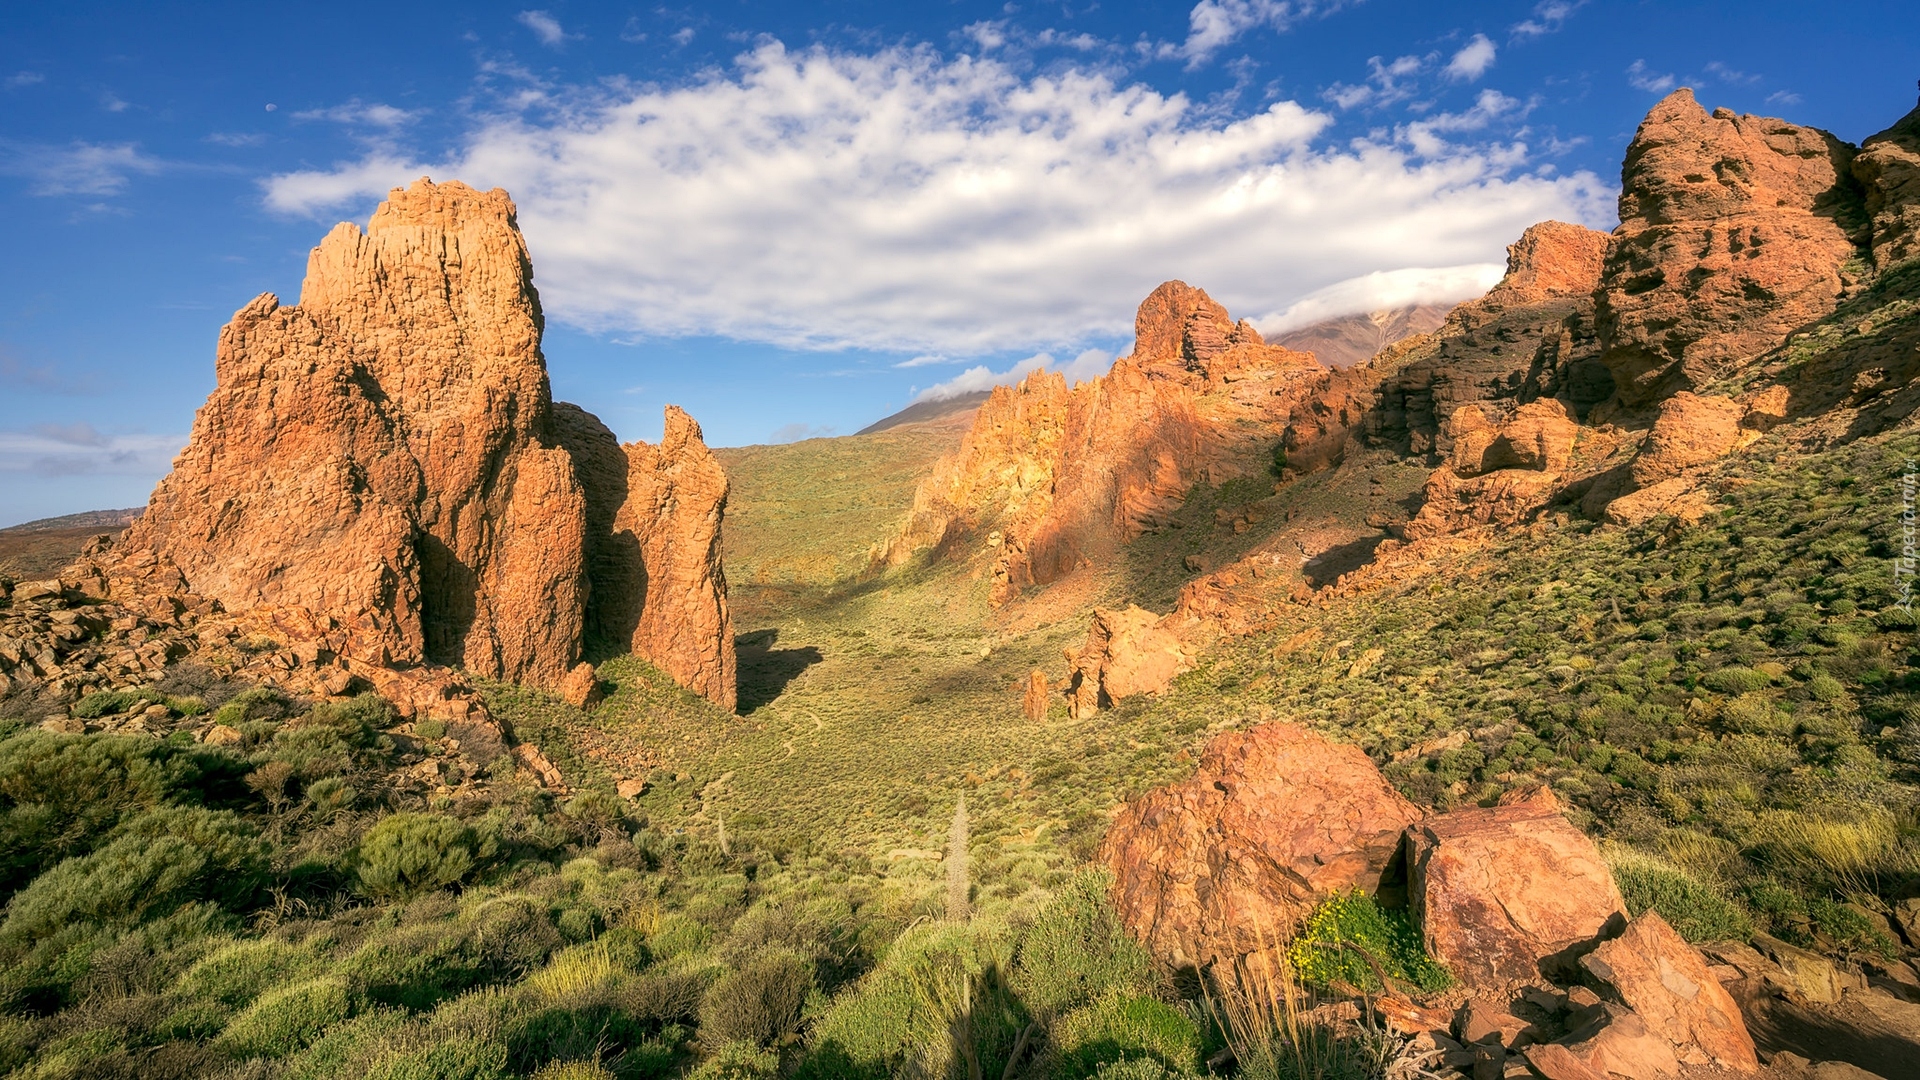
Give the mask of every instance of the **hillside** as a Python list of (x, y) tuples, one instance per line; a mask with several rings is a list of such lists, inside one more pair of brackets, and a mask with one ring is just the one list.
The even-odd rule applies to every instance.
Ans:
[[(1903, 1076), (1920, 1050), (1920, 684), (1909, 556), (1920, 386), (1920, 109), (1861, 148), (1784, 121), (1707, 110), (1678, 90), (1649, 113), (1627, 154), (1617, 231), (1544, 221), (1514, 240), (1500, 285), (1358, 363), (1335, 366), (1263, 337), (1196, 286), (1168, 281), (1140, 302), (1133, 352), (1077, 388), (1042, 372), (973, 403), (900, 414), (857, 436), (708, 451), (677, 409), (660, 444), (619, 444), (583, 409), (549, 402), (530, 267), (505, 193), (421, 183), (378, 211), (368, 233), (433, 295), (469, 288), (499, 353), (444, 370), (419, 366), (354, 295), (395, 278), (360, 266), (356, 226), (335, 230), (301, 306), (254, 301), (224, 334), (211, 422), (129, 538), (68, 547), (59, 578), (0, 573), (0, 1072), (23, 1077), (870, 1078), (1404, 1080)], [(498, 452), (478, 457), (391, 419), (446, 414)], [(457, 235), (506, 269), (461, 281), (432, 251)], [(428, 305), (401, 329), (438, 342), (471, 332)], [(485, 408), (463, 378), (513, 386), (527, 409)], [(300, 454), (239, 438), (273, 424)], [(257, 456), (229, 475), (209, 445)], [(297, 424), (272, 411), (292, 386)]]

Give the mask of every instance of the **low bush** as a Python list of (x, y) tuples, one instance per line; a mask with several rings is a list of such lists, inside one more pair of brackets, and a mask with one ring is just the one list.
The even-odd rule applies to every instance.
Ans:
[(1302, 982), (1327, 988), (1341, 982), (1365, 990), (1381, 990), (1379, 973), (1426, 991), (1441, 990), (1452, 982), (1444, 968), (1426, 954), (1408, 913), (1402, 909), (1382, 909), (1371, 897), (1357, 890), (1331, 895), (1316, 907), (1288, 948), (1289, 959)]
[(477, 867), (484, 850), (480, 839), (469, 826), (444, 814), (402, 812), (382, 819), (363, 839), (354, 857), (356, 878), (363, 893), (376, 898), (402, 897), (458, 884)]
[(283, 1058), (309, 1045), (330, 1025), (349, 1016), (353, 1001), (346, 982), (336, 975), (304, 981), (267, 992), (235, 1016), (218, 1039), (220, 1047), (236, 1058)]
[(1164, 1070), (1179, 1075), (1196, 1074), (1201, 1066), (1202, 1033), (1191, 1017), (1156, 999), (1113, 993), (1090, 1005), (1065, 1015), (1049, 1033), (1055, 1056), (1050, 1074), (1057, 1080), (1077, 1080), (1096, 1075), (1102, 1067), (1137, 1059), (1153, 1061)]
[(1631, 915), (1636, 916), (1648, 910), (1655, 910), (1687, 941), (1745, 940), (1752, 935), (1752, 921), (1744, 910), (1720, 891), (1672, 862), (1611, 842), (1602, 849)]
[(789, 950), (772, 950), (721, 976), (707, 992), (699, 1009), (701, 1035), (720, 1042), (743, 1042), (766, 1046), (797, 1027), (802, 1009), (812, 985), (811, 965)]
[(779, 1058), (776, 1053), (761, 1048), (750, 1040), (725, 1044), (688, 1076), (688, 1080), (772, 1080), (779, 1075)]
[(1022, 932), (1010, 983), (1026, 1008), (1036, 1016), (1055, 1017), (1117, 991), (1140, 996), (1151, 992), (1155, 983), (1151, 958), (1124, 929), (1107, 898), (1112, 878), (1104, 871), (1083, 871), (1065, 883)]

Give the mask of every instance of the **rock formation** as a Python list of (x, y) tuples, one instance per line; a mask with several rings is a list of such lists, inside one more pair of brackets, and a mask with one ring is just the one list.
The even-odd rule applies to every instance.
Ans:
[(1778, 344), (1789, 333), (1833, 311), (1846, 285), (1841, 268), (1853, 256), (1865, 209), (1851, 171), (1854, 149), (1824, 131), (1718, 109), (1709, 115), (1685, 88), (1658, 102), (1639, 127), (1623, 162), (1619, 225), (1606, 255), (1596, 315), (1604, 363), (1613, 375), (1623, 407), (1643, 409), (1678, 390), (1698, 388), (1725, 370)]
[(996, 388), (980, 410), (960, 450), (944, 459), (916, 494), (914, 510), (886, 556), (894, 564), (930, 548), (936, 557), (966, 554), (986, 540), (997, 604), (1098, 560), (1126, 541), (1159, 527), (1194, 485), (1264, 470), (1270, 460), (1271, 434), (1320, 368), (1311, 356), (1268, 345), (1248, 323), (1235, 321), (1202, 290), (1171, 281), (1156, 289), (1138, 309), (1135, 349), (1104, 376), (1069, 389), (1061, 375), (1037, 371), (1015, 387)]
[(1866, 139), (1853, 161), (1852, 172), (1865, 190), (1865, 208), (1871, 219), (1871, 252), (1876, 265), (1882, 270), (1920, 254), (1920, 106), (1889, 128)]
[(543, 322), (528, 255), (507, 194), (424, 180), (392, 192), (365, 229), (339, 224), (311, 254), (299, 306), (284, 307), (269, 293), (246, 305), (222, 332), (216, 363), (217, 386), (197, 417), (191, 440), (122, 545), (179, 568), (188, 591), (235, 611), (284, 611), (290, 623), (336, 626), (325, 648), (371, 670), (429, 664), (458, 666), (475, 675), (556, 688), (580, 658), (592, 595), (600, 630), (628, 606), (654, 616), (622, 640), (722, 705), (732, 705), (732, 645), (716, 542), (726, 482), (683, 413), (661, 448), (622, 450), (590, 414), (552, 402), (540, 344)]
[(1095, 609), (1086, 640), (1080, 647), (1065, 650), (1071, 671), (1069, 697), (1070, 713), (1077, 719), (1087, 717), (1127, 696), (1163, 691), (1175, 676), (1189, 668), (1189, 658), (1178, 635), (1156, 615), (1135, 605), (1122, 610)]
[(1469, 985), (1492, 987), (1541, 979), (1543, 966), (1567, 968), (1565, 951), (1592, 943), (1614, 923), (1624, 922), (1626, 909), (1607, 866), (1593, 842), (1565, 818), (1552, 794), (1543, 790), (1530, 798), (1495, 807), (1462, 809), (1422, 820), (1407, 831), (1406, 866), (1409, 896), (1427, 951)]
[(1621, 1002), (1634, 1010), (1652, 1031), (1680, 1050), (1682, 1059), (1694, 1064), (1712, 1064), (1739, 1071), (1754, 1071), (1759, 1065), (1751, 1036), (1732, 997), (1709, 971), (1703, 958), (1655, 911), (1645, 912), (1630, 921), (1620, 937), (1607, 941), (1581, 960), (1582, 967)]
[(1373, 888), (1399, 844), (1400, 833), (1420, 812), (1392, 788), (1358, 747), (1332, 743), (1296, 725), (1273, 724), (1217, 737), (1208, 747), (1192, 780), (1152, 792), (1121, 809), (1110, 828), (1100, 858), (1114, 871), (1114, 903), (1129, 931), (1175, 968), (1226, 963), (1274, 948), (1322, 895), (1351, 887)]
[(667, 406), (663, 438), (657, 446), (636, 442), (623, 447), (629, 462), (626, 498), (614, 520), (615, 543), (633, 545), (639, 556), (636, 567), (642, 581), (634, 627), (628, 643), (633, 652), (654, 662), (682, 685), (731, 711), (736, 704), (736, 659), (720, 545), (728, 485), (723, 469), (703, 442), (700, 427), (678, 407)]

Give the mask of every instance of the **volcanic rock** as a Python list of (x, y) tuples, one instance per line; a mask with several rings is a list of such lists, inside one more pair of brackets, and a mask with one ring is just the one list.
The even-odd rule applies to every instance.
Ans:
[(270, 293), (251, 302), (222, 331), (216, 364), (217, 387), (196, 419), (192, 438), (125, 541), (170, 559), (195, 591), (234, 609), (296, 606), (342, 619), (352, 655), (370, 662), (459, 664), (480, 675), (551, 685), (573, 664), (579, 649), (586, 588), (584, 499), (567, 454), (554, 445), (547, 377), (539, 346), (542, 318), (525, 247), (506, 193), (424, 181), (392, 192), (365, 229), (342, 223), (312, 252), (299, 306), (284, 309)]
[(1051, 696), (1051, 688), (1049, 680), (1044, 670), (1036, 668), (1030, 672), (1025, 684), (1023, 699), (1023, 713), (1028, 720), (1041, 723), (1047, 719)]
[(628, 460), (626, 497), (614, 519), (614, 542), (638, 554), (637, 566), (626, 574), (640, 577), (639, 604), (628, 643), (634, 653), (653, 662), (682, 685), (731, 712), (737, 696), (736, 653), (721, 554), (721, 532), (728, 492), (725, 471), (704, 443), (699, 425), (680, 408), (667, 406), (662, 441), (657, 445), (638, 442), (623, 446)]
[[(974, 553), (990, 557), (995, 605), (1101, 560), (1141, 533), (1163, 527), (1194, 485), (1261, 473), (1271, 467), (1272, 436), (1323, 369), (1309, 355), (1265, 344), (1250, 324), (1236, 322), (1201, 290), (1171, 281), (1155, 290), (1139, 307), (1135, 348), (1105, 375), (1070, 388), (1059, 373), (1035, 372), (1013, 388), (996, 388), (977, 414), (960, 450), (944, 458), (918, 490), (908, 522), (887, 548), (885, 559), (896, 565), (929, 548), (936, 558)], [(997, 532), (1000, 543), (977, 543)]]
[(1493, 807), (1458, 810), (1413, 824), (1406, 832), (1406, 860), (1410, 898), (1428, 952), (1471, 987), (1495, 988), (1539, 979), (1543, 966), (1564, 967), (1565, 953), (1593, 942), (1612, 922), (1625, 920), (1625, 905), (1596, 846), (1561, 814), (1556, 800), (1545, 790), (1531, 799)]
[(1866, 139), (1852, 165), (1852, 171), (1865, 190), (1865, 208), (1871, 219), (1871, 250), (1876, 265), (1883, 270), (1896, 263), (1920, 254), (1920, 108), (1916, 108), (1888, 129)]
[(1724, 397), (1700, 396), (1682, 390), (1661, 403), (1658, 415), (1647, 438), (1631, 464), (1630, 473), (1636, 485), (1650, 485), (1677, 475), (1687, 468), (1716, 460), (1735, 448), (1743, 434), (1741, 422), (1746, 410), (1738, 402)]
[(1482, 408), (1477, 405), (1463, 406), (1455, 412), (1448, 425), (1454, 444), (1450, 463), (1457, 476), (1470, 477), (1501, 469), (1515, 468), (1558, 473), (1570, 465), (1579, 428), (1563, 402), (1543, 398), (1521, 406), (1509, 421), (1496, 425), (1488, 421)]
[(1420, 812), (1388, 784), (1363, 751), (1351, 745), (1335, 744), (1294, 724), (1269, 724), (1216, 737), (1207, 747), (1193, 778), (1134, 799), (1114, 817), (1100, 855), (1114, 875), (1113, 899), (1124, 923), (1154, 954), (1175, 967), (1222, 965), (1276, 947), (1285, 933), (1323, 895), (1346, 888), (1373, 889), (1397, 844), (1401, 832)]
[(1164, 619), (1135, 605), (1122, 610), (1095, 609), (1084, 645), (1065, 651), (1071, 670), (1069, 706), (1075, 719), (1086, 718), (1128, 696), (1164, 691), (1175, 676), (1188, 669), (1188, 659), (1178, 635), (1165, 625)]
[(1655, 911), (1649, 910), (1631, 920), (1620, 937), (1607, 941), (1581, 960), (1582, 967), (1641, 1017), (1649, 1028), (1679, 1049), (1683, 1058), (1702, 1057), (1729, 1070), (1750, 1071), (1758, 1068), (1757, 1054), (1738, 1007), (1723, 986), (1710, 975), (1701, 956)]
[(595, 669), (592, 664), (582, 663), (577, 665), (564, 677), (557, 692), (563, 700), (577, 708), (586, 708), (599, 702), (602, 697)]
[(1613, 375), (1621, 402), (1630, 409), (1647, 407), (1675, 391), (1699, 387), (1721, 372), (1778, 344), (1791, 331), (1832, 312), (1844, 288), (1841, 266), (1857, 253), (1851, 234), (1864, 210), (1850, 171), (1854, 150), (1824, 131), (1718, 109), (1710, 116), (1683, 87), (1657, 103), (1641, 124), (1623, 162), (1620, 224), (1606, 258), (1595, 309), (1604, 363)]
[(1606, 1003), (1594, 1009), (1593, 1018), (1581, 1028), (1560, 1041), (1577, 1060), (1599, 1075), (1630, 1080), (1663, 1080), (1680, 1075), (1680, 1063), (1668, 1041), (1652, 1031), (1638, 1015), (1618, 1005)]

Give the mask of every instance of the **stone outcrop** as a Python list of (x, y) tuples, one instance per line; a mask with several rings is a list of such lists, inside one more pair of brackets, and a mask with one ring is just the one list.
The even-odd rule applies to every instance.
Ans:
[(1420, 510), (1400, 531), (1406, 539), (1417, 540), (1483, 527), (1509, 526), (1525, 521), (1544, 506), (1561, 485), (1563, 473), (1572, 465), (1580, 430), (1563, 401), (1542, 398), (1519, 407), (1508, 421), (1493, 423), (1480, 405), (1461, 406), (1445, 426), (1453, 445), (1451, 460), (1431, 474), (1425, 486)]
[(634, 545), (642, 586), (629, 648), (659, 666), (682, 685), (731, 711), (736, 703), (737, 683), (734, 638), (721, 555), (721, 529), (729, 487), (723, 468), (704, 444), (698, 423), (677, 407), (667, 406), (662, 441), (656, 446), (637, 441), (624, 447), (629, 464), (626, 497), (614, 520), (615, 543)]
[(1052, 695), (1050, 682), (1044, 670), (1037, 668), (1031, 670), (1024, 684), (1022, 703), (1023, 715), (1030, 721), (1043, 722), (1047, 719)]
[(1426, 819), (1407, 830), (1405, 860), (1410, 899), (1427, 951), (1470, 986), (1495, 986), (1539, 980), (1543, 967), (1566, 967), (1568, 951), (1590, 944), (1610, 926), (1625, 921), (1625, 905), (1595, 844), (1561, 814), (1557, 801), (1545, 790), (1531, 798), (1490, 808), (1469, 808)]
[(1613, 394), (1611, 376), (1599, 362), (1592, 306), (1608, 235), (1576, 225), (1550, 221), (1532, 226), (1508, 250), (1507, 274), (1485, 297), (1456, 306), (1434, 332), (1403, 340), (1360, 366), (1324, 377), (1312, 397), (1293, 413), (1283, 440), (1289, 467), (1304, 472), (1339, 464), (1349, 440), (1406, 454), (1451, 454), (1454, 442), (1448, 423), (1464, 407), (1479, 406), (1491, 423), (1506, 419), (1523, 403), (1558, 397), (1576, 417)]
[(1121, 809), (1110, 828), (1100, 856), (1115, 876), (1113, 899), (1125, 925), (1157, 955), (1174, 966), (1206, 968), (1273, 948), (1322, 895), (1349, 887), (1372, 889), (1398, 845), (1400, 833), (1420, 812), (1390, 786), (1359, 747), (1332, 743), (1296, 725), (1270, 724), (1248, 731), (1221, 735), (1208, 745), (1192, 780), (1150, 793)]
[(1085, 718), (1131, 695), (1162, 692), (1190, 664), (1180, 637), (1158, 616), (1135, 605), (1122, 610), (1095, 609), (1086, 640), (1080, 647), (1066, 649), (1070, 672), (1069, 709), (1075, 719)]
[(1604, 943), (1580, 961), (1584, 969), (1640, 1017), (1650, 1029), (1678, 1049), (1682, 1058), (1692, 1064), (1712, 1064), (1744, 1072), (1759, 1068), (1754, 1045), (1735, 1000), (1709, 972), (1703, 958), (1655, 911), (1646, 911), (1629, 922), (1621, 936)]
[(1832, 312), (1846, 286), (1841, 267), (1856, 254), (1855, 239), (1864, 210), (1852, 172), (1853, 148), (1821, 130), (1718, 109), (1709, 115), (1684, 88), (1660, 101), (1642, 122), (1625, 155), (1619, 225), (1607, 254), (1595, 311), (1603, 361), (1613, 376), (1622, 405), (1629, 409), (1646, 408), (1678, 390), (1693, 389), (1781, 342), (1787, 334)]
[(483, 676), (551, 685), (572, 666), (578, 652), (586, 592), (584, 499), (566, 454), (554, 444), (547, 376), (539, 347), (542, 319), (527, 254), (506, 193), (424, 181), (392, 193), (364, 230), (343, 222), (311, 254), (299, 307), (283, 308), (270, 293), (252, 302), (222, 331), (216, 363), (217, 387), (196, 419), (192, 438), (126, 540), (170, 558), (197, 592), (234, 609), (295, 606), (343, 618), (357, 657), (460, 665)]
[(1891, 127), (1866, 139), (1852, 164), (1853, 174), (1865, 190), (1865, 208), (1871, 219), (1871, 255), (1881, 270), (1920, 254), (1920, 106)]
[(1156, 289), (1139, 308), (1135, 349), (1103, 376), (1069, 388), (1061, 375), (1036, 371), (1016, 386), (996, 388), (980, 409), (960, 449), (942, 460), (919, 489), (907, 522), (886, 552), (894, 565), (930, 549), (935, 558), (983, 554), (990, 560), (995, 604), (1099, 561), (1139, 534), (1160, 528), (1193, 486), (1266, 471), (1271, 461), (1272, 434), (1321, 369), (1311, 356), (1266, 344), (1248, 323), (1236, 322), (1202, 291), (1173, 281)]
[(1678, 475), (1688, 468), (1716, 460), (1734, 449), (1744, 435), (1741, 422), (1747, 412), (1740, 403), (1728, 398), (1713, 396), (1699, 396), (1682, 391), (1660, 403), (1658, 416), (1630, 466), (1630, 475), (1635, 485), (1648, 486)]
[(719, 704), (732, 705), (732, 645), (717, 543), (726, 481), (683, 413), (660, 448), (622, 448), (582, 409), (552, 403), (541, 343), (543, 319), (527, 252), (507, 193), (423, 180), (391, 193), (364, 230), (343, 222), (313, 250), (297, 307), (265, 294), (239, 311), (220, 335), (215, 389), (196, 419), (191, 440), (123, 543), (181, 572), (185, 590), (235, 612), (281, 612), (280, 622), (326, 627), (321, 648), (370, 670), (444, 664), (481, 676), (556, 688), (578, 662), (589, 628), (642, 653)]

